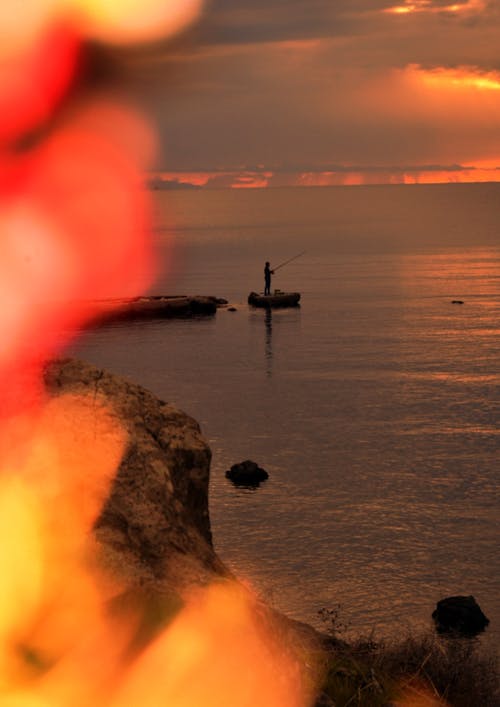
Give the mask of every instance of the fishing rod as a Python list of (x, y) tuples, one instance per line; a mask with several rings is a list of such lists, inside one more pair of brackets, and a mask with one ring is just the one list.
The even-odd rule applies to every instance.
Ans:
[(304, 251), (300, 253), (285, 261), (277, 266), (278, 267), (273, 268), (273, 272), (275, 272), (279, 269), (296, 259), (300, 257), (306, 253), (306, 251)]

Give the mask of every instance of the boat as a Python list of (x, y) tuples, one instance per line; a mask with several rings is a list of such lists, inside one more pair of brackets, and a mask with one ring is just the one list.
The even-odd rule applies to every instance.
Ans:
[(301, 294), (297, 292), (289, 293), (275, 290), (273, 294), (267, 295), (259, 293), (251, 292), (248, 297), (248, 304), (255, 307), (269, 308), (290, 307), (295, 307), (299, 305)]

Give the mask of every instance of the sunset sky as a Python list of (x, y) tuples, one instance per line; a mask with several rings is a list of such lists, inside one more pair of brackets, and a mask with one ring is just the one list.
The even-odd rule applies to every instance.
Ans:
[(399, 5), (387, 0), (214, 0), (206, 3), (203, 16), (186, 39), (137, 61), (137, 70), (144, 86), (150, 86), (160, 126), (162, 150), (158, 168), (165, 178), (215, 186), (258, 186), (288, 184), (311, 184), (452, 181), (500, 181), (500, 3), (496, 0), (402, 0)]

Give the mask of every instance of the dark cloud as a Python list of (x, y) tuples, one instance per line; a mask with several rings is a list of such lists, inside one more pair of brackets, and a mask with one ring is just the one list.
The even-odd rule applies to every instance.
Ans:
[[(368, 57), (368, 46), (364, 50), (363, 43), (377, 44), (377, 54), (390, 55), (393, 46), (396, 62), (405, 60), (398, 55), (426, 54), (426, 47), (430, 49), (430, 62), (436, 46), (451, 49), (452, 55), (471, 48), (481, 56), (490, 48), (492, 61), (499, 62), (498, 33), (500, 29), (500, 10), (498, 0), (487, 2), (480, 8), (474, 4), (476, 0), (432, 0), (428, 10), (444, 10), (440, 12), (422, 12), (406, 15), (389, 15), (381, 12), (395, 5), (403, 4), (404, 0), (272, 0), (211, 0), (196, 30), (200, 44), (211, 45), (292, 41), (318, 39), (351, 38), (361, 59)], [(461, 12), (443, 11), (451, 5), (465, 9)], [(483, 46), (485, 38), (479, 41), (476, 32), (487, 34), (487, 47)], [(457, 56), (447, 60), (456, 61)]]
[[(470, 66), (479, 72), (500, 71), (498, 44), (500, 33), (500, 2), (487, 3), (480, 13), (423, 12), (401, 16), (380, 12), (394, 3), (380, 0), (213, 0), (189, 40), (137, 63), (136, 79), (141, 91), (148, 93), (159, 119), (163, 150), (158, 167), (176, 171), (232, 169), (240, 165), (263, 164), (275, 170), (324, 169), (361, 164), (396, 172), (395, 164), (427, 171), (441, 171), (440, 165), (468, 164), (500, 155), (500, 91), (448, 90), (423, 85), (419, 70), (407, 71), (409, 64), (425, 68)], [(444, 8), (444, 0), (434, 0), (433, 9)]]
[(332, 37), (356, 33), (356, 26), (365, 14), (369, 14), (389, 6), (387, 0), (372, 0), (368, 2), (361, 0), (306, 0), (221, 0), (213, 0), (208, 5), (207, 10), (199, 25), (199, 37), (201, 42), (209, 44), (220, 44), (255, 43), (273, 41), (286, 41)]

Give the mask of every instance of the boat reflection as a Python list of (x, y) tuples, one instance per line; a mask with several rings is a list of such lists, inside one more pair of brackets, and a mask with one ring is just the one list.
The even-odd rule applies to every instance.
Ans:
[(266, 372), (266, 376), (270, 378), (272, 376), (273, 368), (273, 357), (272, 334), (272, 308), (267, 308), (265, 312), (265, 350)]

